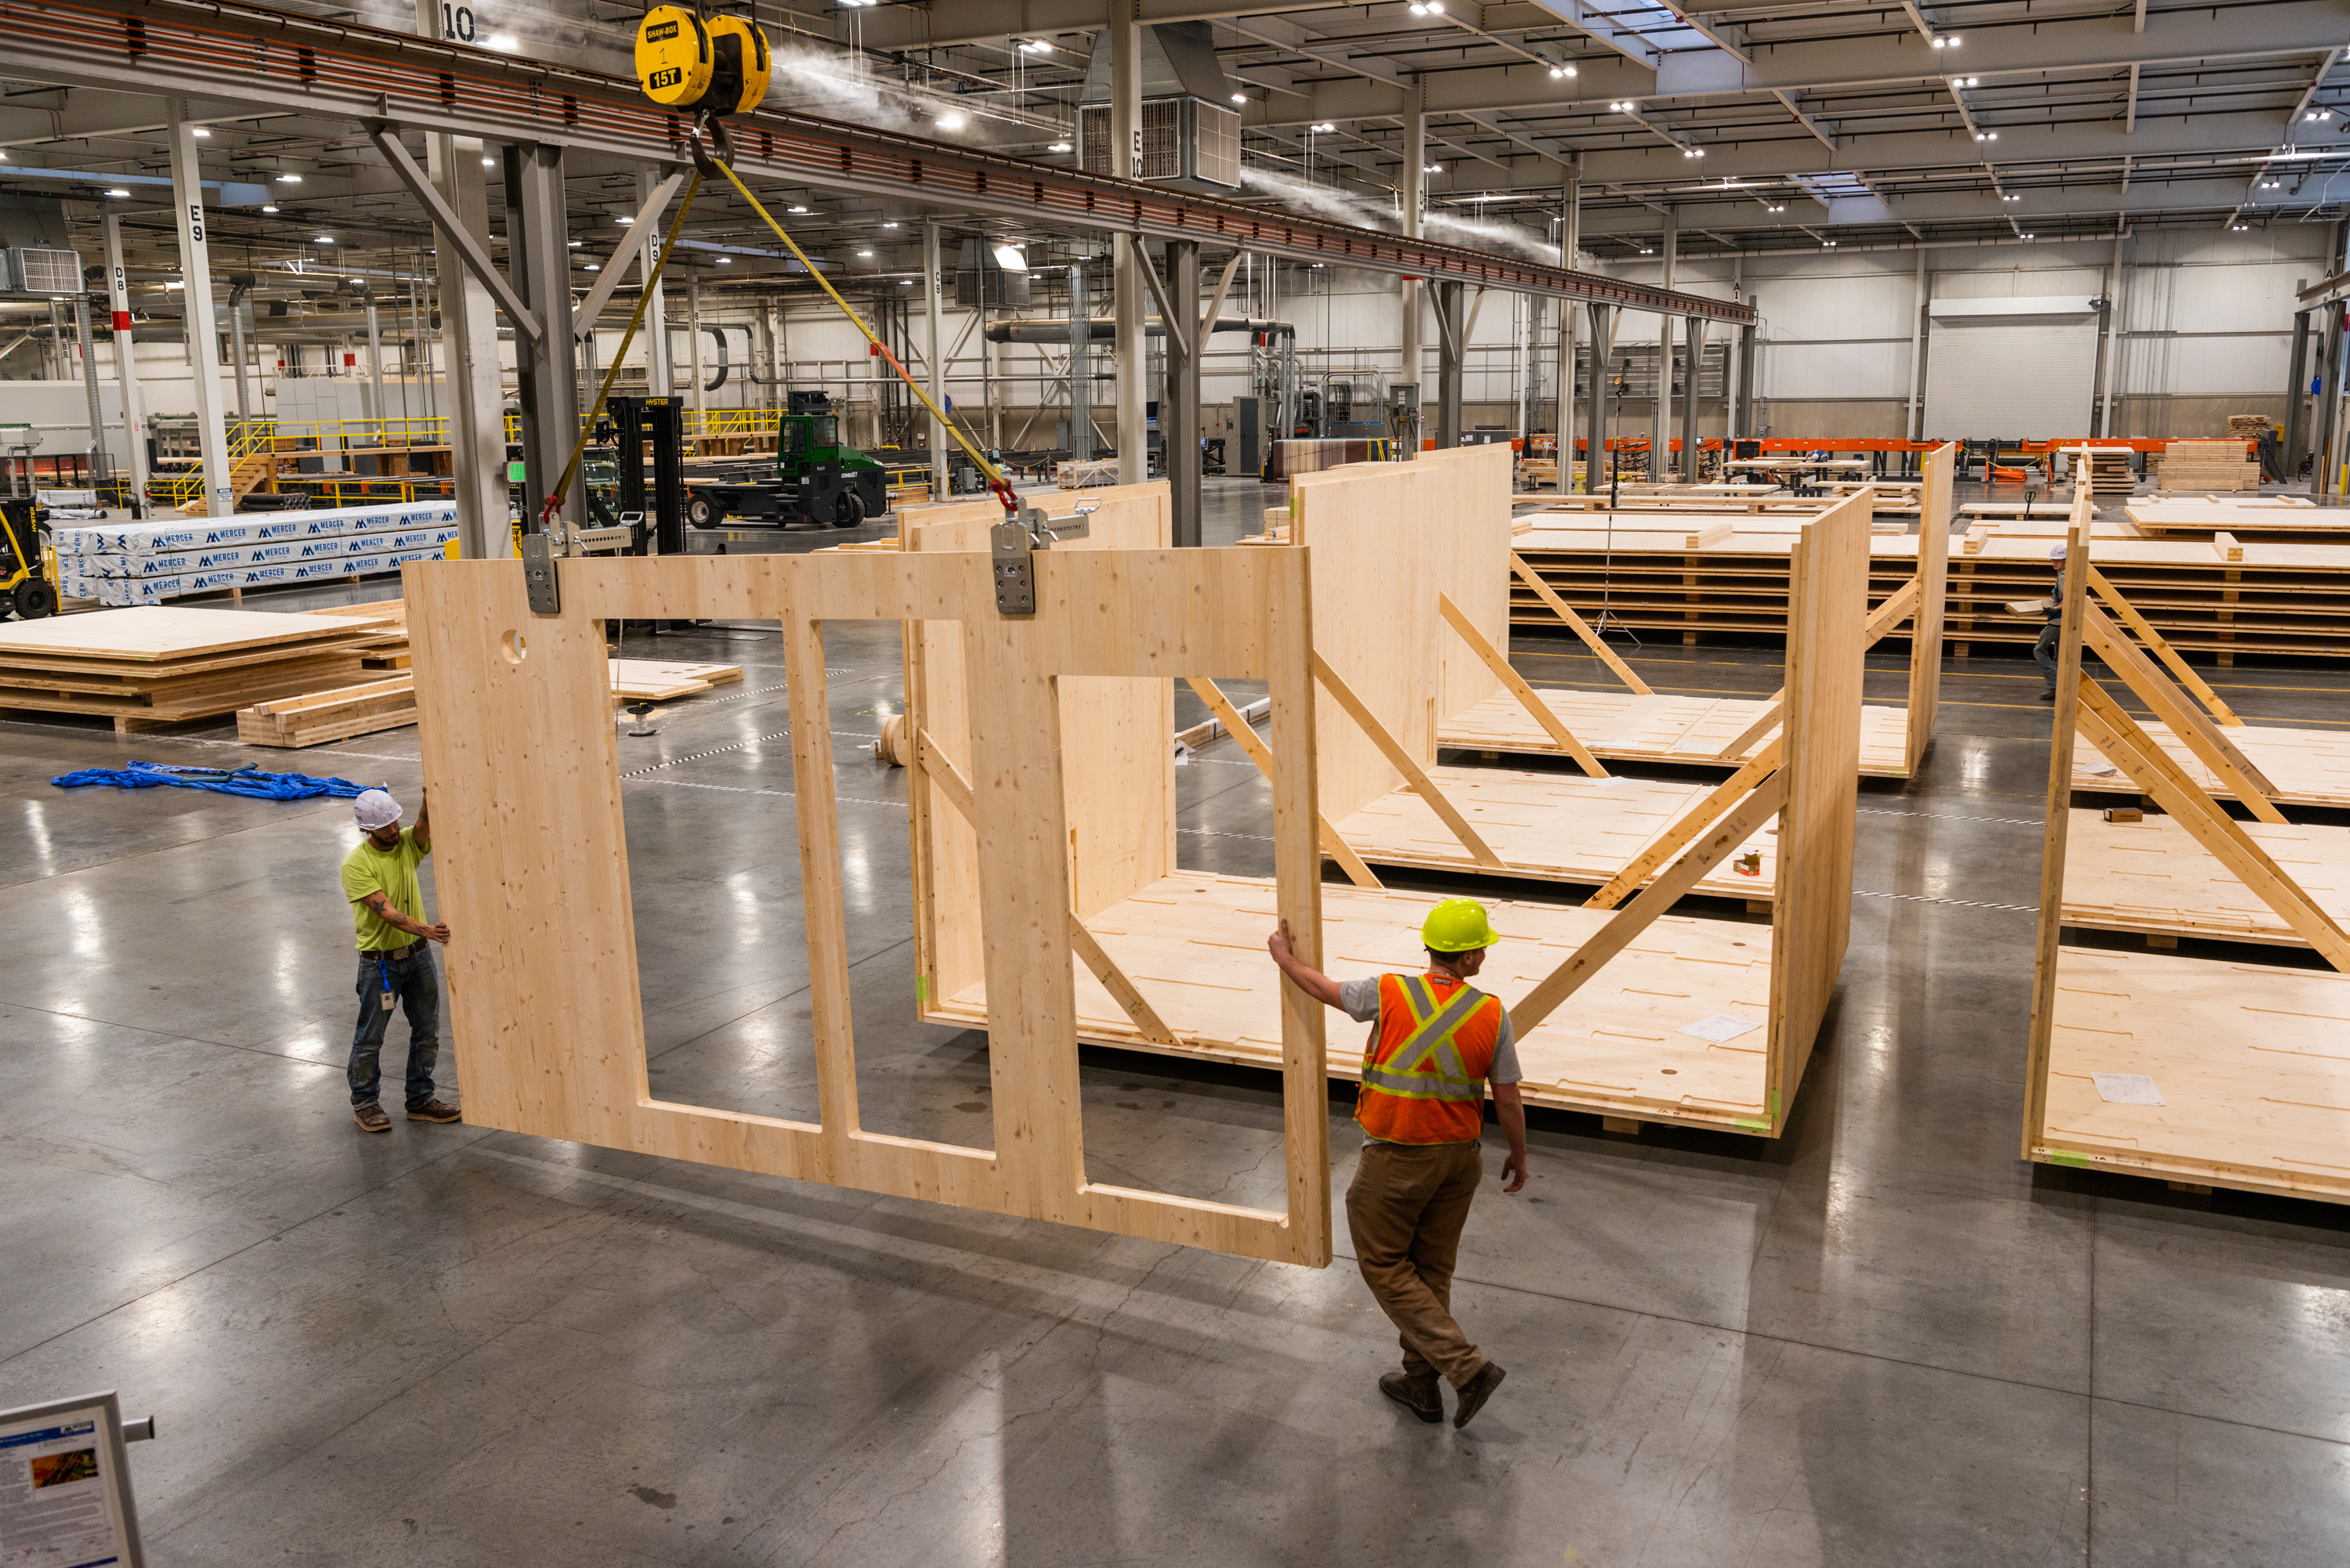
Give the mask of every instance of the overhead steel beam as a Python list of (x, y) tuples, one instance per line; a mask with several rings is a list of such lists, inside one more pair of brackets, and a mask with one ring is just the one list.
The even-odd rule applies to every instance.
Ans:
[(520, 336), (535, 343), (544, 335), (545, 327), (504, 277), (484, 245), (452, 212), (423, 171), (418, 168), (389, 124), (379, 122), (367, 125), (368, 137), (414, 198), (428, 210), (442, 235), (456, 244), (470, 272), (494, 295)]
[(672, 171), (655, 186), (632, 219), (624, 236), (603, 265), (597, 282), (573, 314), (573, 336), (583, 336), (590, 328), (624, 278), (626, 270), (657, 231), (666, 207), (685, 178), (683, 171)]
[[(30, 0), (11, 10), (11, 78), (115, 90), (142, 90), (369, 123), (391, 121), (433, 130), (646, 161), (684, 161), (690, 155), (687, 120), (645, 102), (632, 81), (375, 29), (233, 4), (157, 0)], [(1299, 260), (1743, 321), (1747, 308), (1454, 246), (805, 116), (764, 111), (735, 120), (736, 168), (748, 182), (784, 183), (891, 197), (1068, 228), (1225, 244)]]

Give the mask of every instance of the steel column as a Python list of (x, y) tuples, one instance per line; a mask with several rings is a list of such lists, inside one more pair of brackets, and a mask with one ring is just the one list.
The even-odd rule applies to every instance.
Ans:
[(1686, 368), (1684, 373), (1684, 395), (1681, 414), (1681, 449), (1679, 469), (1685, 483), (1696, 483), (1700, 476), (1699, 424), (1700, 388), (1706, 324), (1705, 318), (1693, 317), (1685, 319)]
[(1093, 456), (1093, 435), (1090, 412), (1090, 302), (1085, 262), (1073, 260), (1069, 266), (1069, 288), (1071, 304), (1070, 350), (1068, 364), (1068, 450), (1072, 461), (1087, 461)]
[(2284, 424), (2281, 435), (2280, 449), (2287, 482), (2297, 474), (2303, 443), (2307, 429), (2306, 406), (2308, 392), (2312, 313), (2306, 309), (2295, 312), (2290, 355)]
[[(1136, 235), (1122, 232), (1113, 234), (1113, 304), (1115, 315), (1115, 435), (1120, 483), (1140, 483), (1148, 477), (1148, 412), (1145, 285), (1140, 269), (1153, 265)], [(1108, 0), (1108, 31), (1110, 49), (1111, 171), (1121, 178), (1135, 179), (1142, 174), (1140, 26), (1139, 0)]]
[(1172, 511), (1172, 543), (1179, 547), (1197, 547), (1202, 544), (1200, 381), (1201, 360), (1211, 323), (1202, 324), (1193, 316), (1199, 306), (1201, 275), (1200, 245), (1196, 241), (1171, 241), (1167, 244), (1168, 295), (1175, 315), (1166, 317), (1163, 334), (1165, 384), (1161, 396), (1161, 423)]
[(1756, 337), (1754, 326), (1748, 324), (1739, 327), (1739, 357), (1738, 373), (1740, 389), (1738, 402), (1742, 430), (1735, 433), (1752, 437), (1760, 433), (1754, 403)]
[(101, 487), (110, 482), (110, 465), (104, 433), (101, 403), (88, 302), (88, 292), (86, 288), (75, 296), (75, 319), (78, 347), (82, 362), (89, 425), (89, 462), (94, 481)]
[(379, 425), (379, 439), (381, 434), (381, 426), (387, 416), (384, 401), (380, 322), (380, 315), (371, 285), (363, 285), (363, 296), (369, 344), (372, 389), (371, 417)]
[[(1572, 301), (1560, 300), (1557, 338), (1558, 368), (1556, 406), (1554, 426), (1558, 442), (1557, 457), (1560, 492), (1570, 490), (1575, 424), (1575, 311)], [(1560, 228), (1561, 266), (1573, 268), (1579, 251), (1580, 165), (1570, 168), (1562, 186)]]
[[(1650, 415), (1650, 443), (1646, 472), (1651, 482), (1659, 481), (1672, 471), (1668, 446), (1674, 352), (1674, 316), (1669, 312), (1659, 314), (1657, 378)], [(1659, 286), (1668, 292), (1673, 288), (1677, 271), (1678, 231), (1678, 209), (1667, 207), (1659, 248), (1662, 265)]]
[(246, 369), (247, 348), (244, 320), (245, 296), (253, 280), (248, 274), (242, 281), (233, 281), (228, 300), (228, 311), (231, 334), (231, 348), (234, 368), (234, 380), (237, 414), (240, 421), (251, 419), (251, 403)]
[(2340, 431), (2341, 389), (2338, 377), (2343, 348), (2343, 304), (2335, 301), (2322, 307), (2321, 347), (2313, 441), (2314, 462), (2309, 494), (2320, 500), (2333, 493), (2333, 473), (2337, 463), (2336, 449)]
[[(436, 221), (436, 275), (447, 375), (453, 390), (449, 415), (453, 481), (462, 555), (467, 559), (511, 555), (504, 387), (497, 337), (496, 304), (485, 283), (473, 275), (461, 255), (459, 238)], [(426, 139), (431, 182), (452, 217), (484, 249), (490, 241), (483, 145), (473, 139), (435, 135)]]
[(146, 509), (149, 464), (143, 435), (144, 415), (135, 358), (132, 318), (127, 291), (127, 275), (123, 259), (119, 213), (109, 208), (104, 213), (102, 221), (116, 375), (120, 389), (122, 421), (130, 477), (133, 505), (142, 516)]
[[(1426, 188), (1426, 143), (1427, 121), (1424, 89), (1415, 77), (1406, 90), (1402, 157), (1402, 234), (1416, 241), (1421, 235)], [(1407, 275), (1399, 280), (1399, 307), (1402, 334), (1401, 381), (1417, 386), (1424, 385), (1423, 302), (1421, 279)]]
[(1611, 321), (1617, 307), (1593, 301), (1586, 306), (1590, 319), (1590, 369), (1587, 390), (1586, 438), (1586, 493), (1597, 494), (1604, 486), (1606, 472), (1606, 358), (1612, 343)]
[[(509, 145), (504, 153), (510, 269), (520, 300), (543, 327), (535, 336), (516, 332), (521, 433), (525, 467), (525, 531), (540, 531), (543, 504), (559, 479), (581, 430), (576, 339), (569, 329), (571, 306), (563, 150), (546, 145)], [(560, 498), (560, 524), (565, 532), (587, 525), (584, 485), (577, 464)]]
[[(649, 395), (659, 397), (674, 395), (674, 369), (663, 286), (655, 277), (661, 247), (661, 236), (649, 235), (638, 255), (644, 286), (651, 290), (641, 329), (645, 341)], [(640, 203), (650, 202), (664, 177), (657, 171), (650, 168), (639, 171), (638, 193)]]
[[(939, 221), (933, 217), (923, 219), (922, 264), (925, 314), (925, 356), (929, 395), (934, 406), (944, 409), (946, 397), (941, 325), (942, 296)], [(944, 503), (951, 498), (951, 465), (949, 460), (952, 443), (943, 422), (932, 416), (928, 422), (932, 500)]]
[(1435, 443), (1440, 451), (1459, 446), (1461, 433), (1461, 407), (1463, 349), (1462, 337), (1467, 325), (1462, 311), (1463, 286), (1457, 281), (1441, 280), (1435, 282), (1433, 304), (1440, 335), (1437, 409)]
[(209, 262), (205, 216), (194, 121), (189, 119), (186, 100), (173, 96), (166, 100), (182, 282), (182, 306), (199, 433), (204, 497), (210, 516), (233, 514), (234, 499), (225, 438), (225, 409), (220, 383), (219, 347)]

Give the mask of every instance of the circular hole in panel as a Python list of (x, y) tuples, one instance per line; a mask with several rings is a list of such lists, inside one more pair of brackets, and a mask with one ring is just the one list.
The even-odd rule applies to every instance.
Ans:
[(504, 633), (500, 640), (500, 649), (508, 664), (520, 665), (527, 655), (526, 640), (518, 630), (510, 629)]

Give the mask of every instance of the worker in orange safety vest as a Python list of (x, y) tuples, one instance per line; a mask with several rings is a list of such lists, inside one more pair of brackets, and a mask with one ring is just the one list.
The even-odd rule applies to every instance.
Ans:
[(1309, 995), (1373, 1026), (1363, 1056), (1357, 1115), (1367, 1138), (1346, 1199), (1350, 1232), (1363, 1278), (1399, 1333), (1404, 1370), (1381, 1376), (1379, 1391), (1430, 1424), (1443, 1419), (1439, 1375), (1456, 1388), (1455, 1428), (1464, 1427), (1504, 1378), (1503, 1369), (1469, 1343), (1451, 1312), (1450, 1293), (1461, 1237), (1482, 1170), (1483, 1109), (1488, 1085), (1510, 1148), (1503, 1168), (1504, 1193), (1522, 1190), (1527, 1175), (1525, 1123), (1513, 1029), (1500, 1001), (1469, 984), (1496, 937), (1482, 904), (1464, 898), (1441, 901), (1423, 922), (1426, 972), (1334, 981), (1294, 956), (1286, 920), (1268, 940), (1270, 954), (1285, 975)]

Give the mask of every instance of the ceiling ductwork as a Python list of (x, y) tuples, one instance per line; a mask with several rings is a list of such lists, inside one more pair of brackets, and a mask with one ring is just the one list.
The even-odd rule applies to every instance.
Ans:
[[(1216, 55), (1209, 23), (1187, 22), (1139, 27), (1141, 121), (1131, 178), (1209, 193), (1227, 192), (1240, 189), (1241, 117), (1229, 104), (1230, 86)], [(1130, 171), (1116, 166), (1111, 144), (1112, 91), (1111, 32), (1100, 29), (1077, 101), (1077, 145), (1081, 167), (1087, 172), (1127, 178)]]

